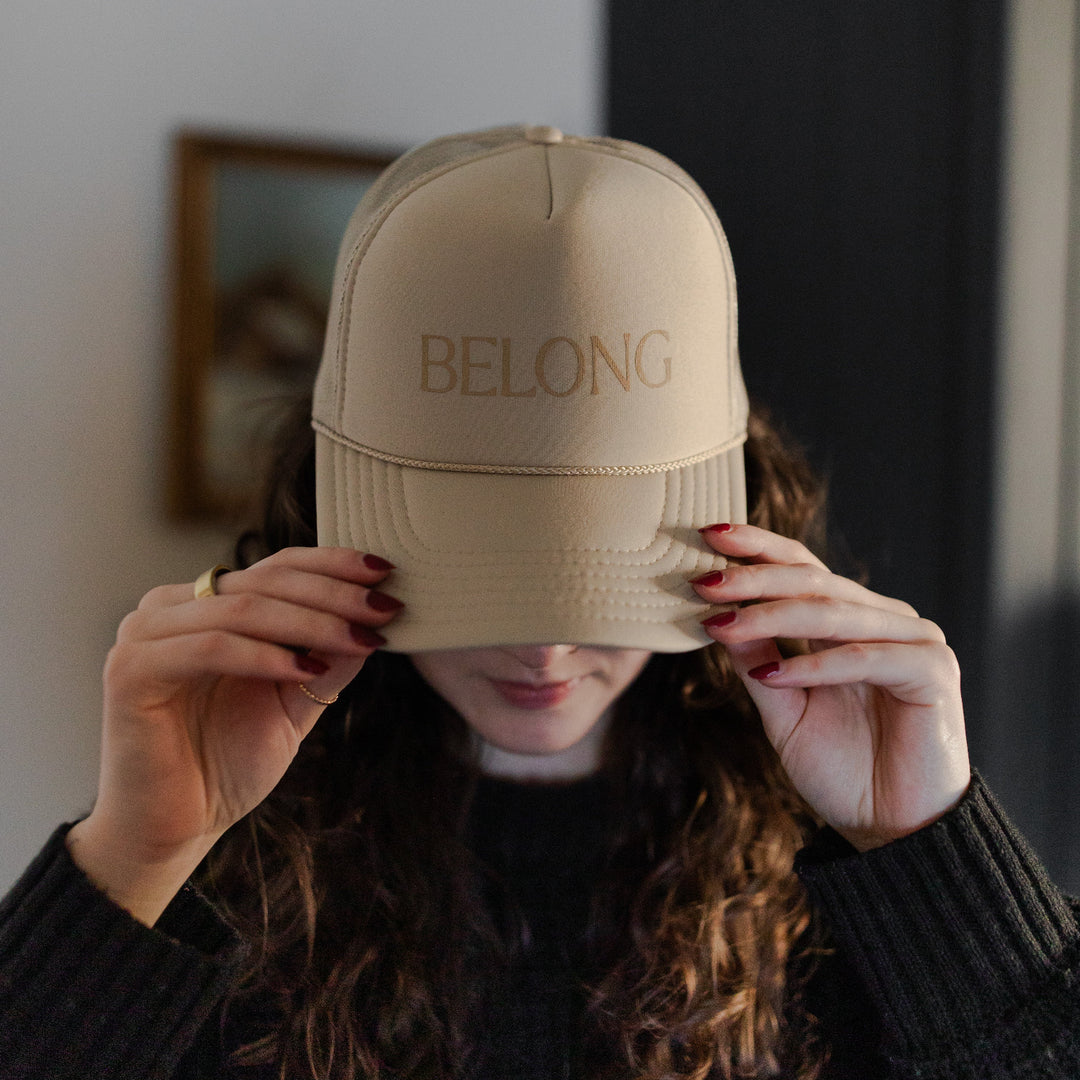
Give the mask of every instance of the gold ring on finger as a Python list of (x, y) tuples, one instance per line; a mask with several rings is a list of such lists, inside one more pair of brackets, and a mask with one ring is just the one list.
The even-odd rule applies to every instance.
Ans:
[(298, 682), (297, 684), (303, 693), (312, 700), (321, 705), (326, 706), (333, 704), (339, 699), (339, 693), (335, 693), (332, 698), (324, 698), (315, 694), (302, 682)]
[(217, 595), (217, 580), (222, 574), (230, 572), (231, 568), (223, 564), (218, 564), (199, 575), (194, 584), (194, 596), (197, 600)]

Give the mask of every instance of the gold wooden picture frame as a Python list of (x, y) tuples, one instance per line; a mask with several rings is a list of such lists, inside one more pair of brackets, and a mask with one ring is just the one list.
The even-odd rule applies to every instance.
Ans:
[(396, 154), (251, 136), (183, 129), (175, 138), (174, 334), (168, 460), (168, 508), (172, 519), (235, 525), (244, 522), (263, 477), (273, 429), (287, 403), (311, 385), (321, 350), (336, 252), (347, 221), (364, 191)]

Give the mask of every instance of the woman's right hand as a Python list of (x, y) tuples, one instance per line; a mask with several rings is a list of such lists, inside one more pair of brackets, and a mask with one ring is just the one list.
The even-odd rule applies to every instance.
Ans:
[(99, 793), (92, 813), (69, 832), (70, 853), (91, 879), (137, 917), (151, 924), (224, 831), (258, 805), (279, 781), (324, 708), (301, 688), (301, 682), (317, 697), (330, 699), (353, 679), (373, 650), (384, 642), (378, 630), (392, 619), (401, 605), (376, 588), (393, 568), (379, 557), (341, 548), (291, 548), (217, 579), (217, 595), (196, 599), (191, 583), (154, 588), (122, 622), (104, 670), (104, 720)]

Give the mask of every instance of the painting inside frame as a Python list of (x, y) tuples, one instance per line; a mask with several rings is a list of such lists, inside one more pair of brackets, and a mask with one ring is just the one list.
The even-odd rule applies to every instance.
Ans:
[(169, 509), (173, 519), (235, 525), (248, 518), (268, 465), (274, 431), (291, 403), (311, 385), (321, 352), (338, 244), (358, 200), (395, 154), (252, 137), (185, 131), (176, 136), (175, 333), (169, 459)]

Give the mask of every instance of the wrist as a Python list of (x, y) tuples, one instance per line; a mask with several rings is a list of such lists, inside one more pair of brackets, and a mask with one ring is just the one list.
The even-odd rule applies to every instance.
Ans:
[(113, 835), (91, 816), (72, 826), (65, 840), (70, 858), (96, 888), (146, 926), (152, 927), (213, 846), (214, 839), (207, 838), (189, 842), (176, 849), (151, 851)]
[(837, 832), (861, 854), (905, 838), (932, 825), (956, 809), (963, 800), (971, 785), (972, 775), (969, 768), (962, 781), (958, 780), (951, 790), (940, 797), (934, 805), (922, 808), (920, 813), (910, 813), (898, 821), (864, 827), (844, 827), (834, 826)]

